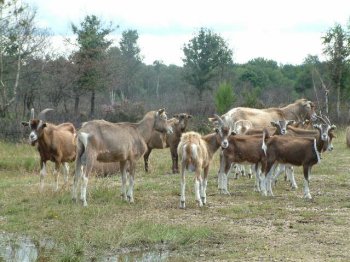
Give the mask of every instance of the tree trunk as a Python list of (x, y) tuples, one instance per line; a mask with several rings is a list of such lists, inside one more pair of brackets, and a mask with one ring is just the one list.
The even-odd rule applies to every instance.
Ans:
[(159, 98), (159, 74), (157, 77), (156, 91), (156, 97)]
[(340, 108), (340, 80), (337, 84), (337, 102), (336, 106), (337, 114), (337, 119), (339, 122), (340, 118), (340, 113), (341, 115)]
[(76, 117), (78, 116), (79, 112), (79, 106), (80, 98), (79, 93), (78, 95), (76, 92), (75, 97), (74, 112)]
[(95, 110), (95, 90), (92, 90), (91, 93), (91, 97), (90, 104), (91, 102), (90, 109), (90, 117), (93, 118)]

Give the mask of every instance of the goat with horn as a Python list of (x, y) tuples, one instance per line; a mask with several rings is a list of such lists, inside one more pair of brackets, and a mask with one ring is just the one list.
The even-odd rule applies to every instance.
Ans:
[(60, 166), (63, 164), (65, 176), (65, 184), (68, 180), (69, 169), (68, 162), (71, 162), (75, 160), (76, 152), (76, 145), (75, 141), (76, 133), (75, 126), (71, 123), (63, 123), (59, 125), (56, 125), (46, 122), (46, 113), (54, 109), (46, 108), (39, 113), (36, 119), (34, 115), (34, 109), (31, 110), (31, 119), (27, 122), (23, 121), (22, 126), (29, 126), (31, 130), (29, 136), (29, 141), (32, 146), (36, 145), (40, 155), (40, 189), (42, 190), (44, 186), (44, 178), (47, 174), (46, 167), (46, 162), (51, 161), (55, 163), (54, 175), (55, 179), (55, 190), (58, 191), (58, 179)]

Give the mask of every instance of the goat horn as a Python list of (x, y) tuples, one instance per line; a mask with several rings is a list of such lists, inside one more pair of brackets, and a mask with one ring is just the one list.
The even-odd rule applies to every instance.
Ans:
[(331, 124), (331, 123), (329, 119), (326, 115), (323, 115), (327, 121), (330, 126)]
[(38, 119), (40, 120), (44, 120), (45, 122), (46, 118), (45, 120), (46, 116), (46, 113), (55, 109), (50, 108), (47, 108), (43, 110), (38, 114)]
[(316, 115), (316, 117), (322, 121), (323, 123), (328, 124), (325, 119), (321, 116)]
[(218, 121), (221, 126), (224, 126), (224, 122), (220, 116), (216, 114), (214, 114), (214, 116)]

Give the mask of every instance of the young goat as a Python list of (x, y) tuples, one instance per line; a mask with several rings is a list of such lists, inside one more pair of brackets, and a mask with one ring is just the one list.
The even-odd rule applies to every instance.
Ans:
[[(181, 160), (181, 187), (180, 208), (185, 208), (185, 170), (195, 172), (195, 197), (199, 207), (201, 207), (206, 204), (206, 192), (209, 166), (214, 154), (220, 147), (225, 148), (228, 146), (227, 138), (230, 134), (230, 128), (223, 125), (222, 121), (220, 121), (220, 125), (215, 128), (215, 133), (213, 133), (203, 136), (195, 132), (187, 132), (182, 135), (178, 148), (178, 154)], [(215, 118), (221, 120), (219, 116), (215, 115)], [(203, 178), (201, 172), (203, 169)]]

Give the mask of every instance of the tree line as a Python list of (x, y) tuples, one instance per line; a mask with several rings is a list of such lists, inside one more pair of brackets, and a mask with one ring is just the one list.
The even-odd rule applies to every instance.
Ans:
[(349, 120), (350, 96), (349, 76), (350, 38), (350, 22), (345, 28), (338, 24), (328, 30), (321, 39), (327, 60), (322, 62), (317, 56), (308, 55), (300, 65), (280, 64), (272, 60), (258, 57), (243, 64), (233, 62), (233, 53), (221, 35), (207, 28), (200, 28), (188, 42), (183, 44), (183, 66), (165, 65), (160, 59), (149, 65), (144, 63), (138, 43), (139, 35), (137, 29), (129, 29), (122, 32), (119, 43), (113, 42), (110, 37), (116, 27), (111, 23), (107, 24), (95, 15), (88, 15), (78, 24), (71, 24), (70, 29), (77, 39), (64, 43), (76, 47), (70, 54), (58, 55), (49, 49), (50, 32), (46, 29), (39, 28), (36, 23), (36, 10), (18, 0), (7, 0), (0, 3), (0, 117), (3, 128), (10, 128), (9, 124), (28, 117), (31, 108), (42, 109), (48, 107), (55, 108), (55, 121), (71, 121), (78, 125), (83, 121), (95, 118), (103, 118), (110, 121), (138, 121), (145, 111), (165, 106), (170, 113), (185, 112), (205, 118), (214, 113), (223, 113), (234, 106), (263, 107), (284, 105), (298, 98), (306, 97), (314, 101), (320, 110), (339, 123), (345, 123)]

